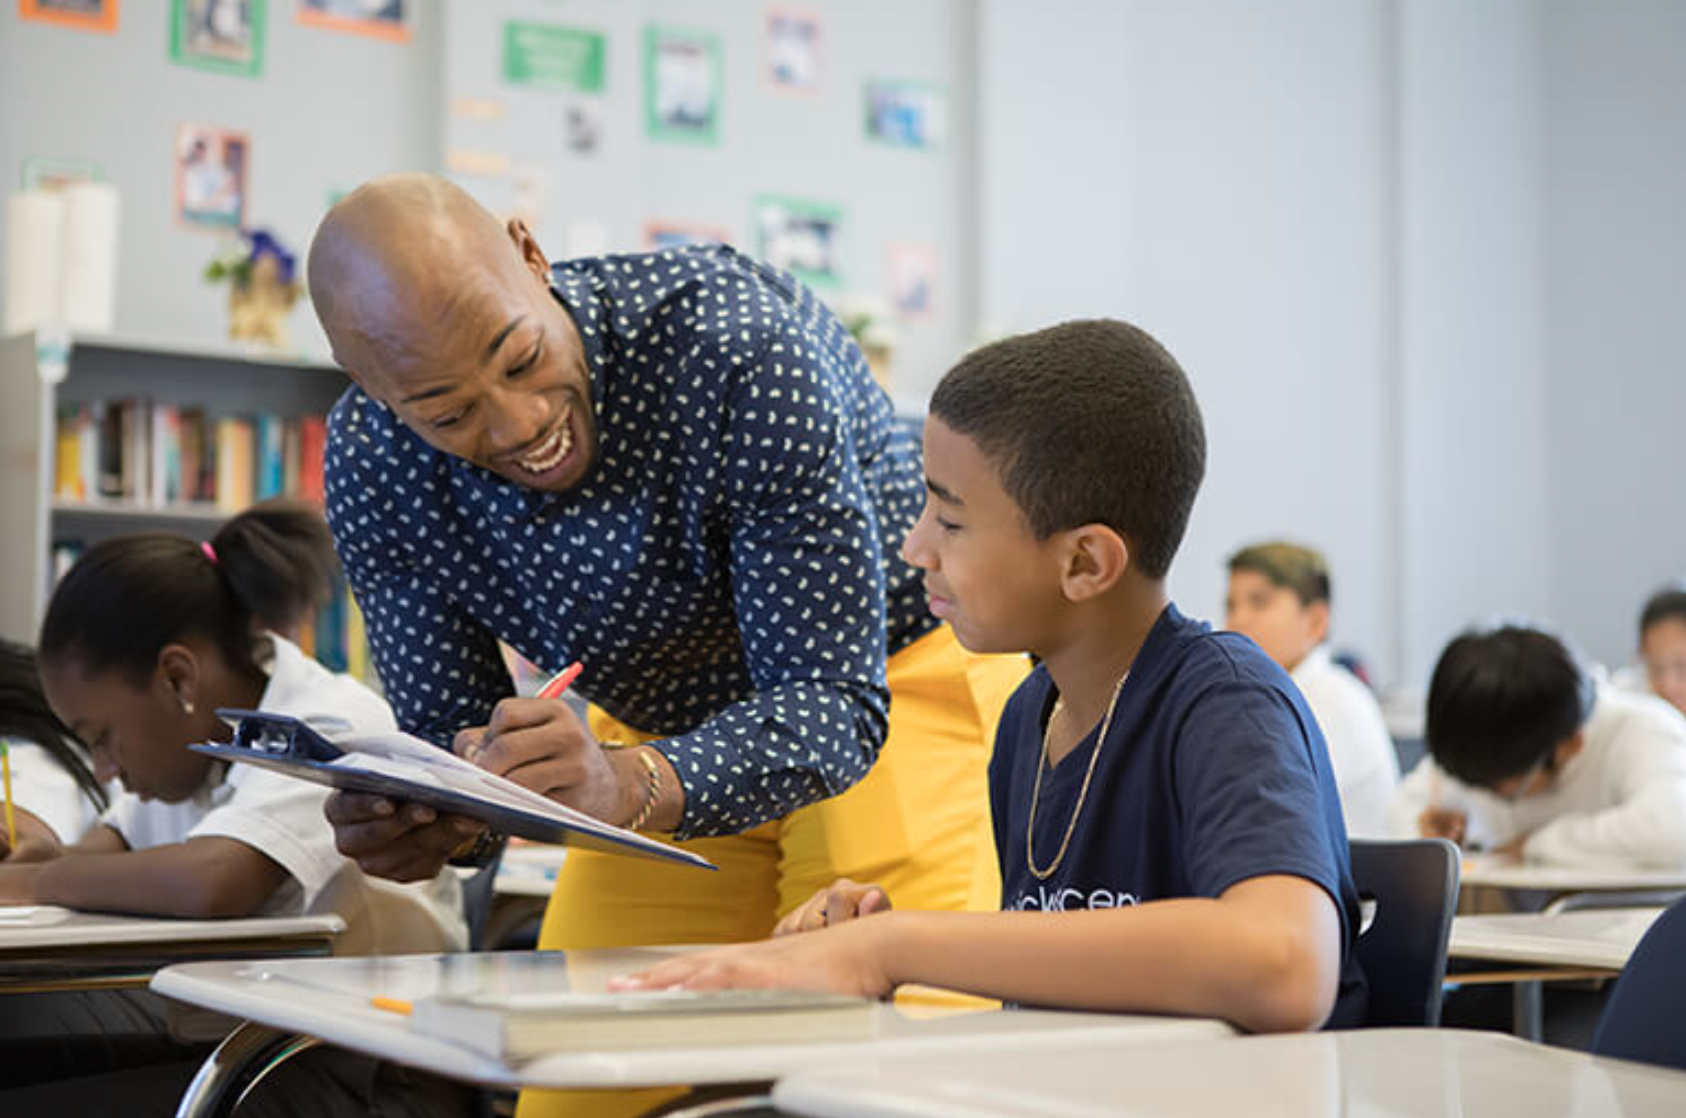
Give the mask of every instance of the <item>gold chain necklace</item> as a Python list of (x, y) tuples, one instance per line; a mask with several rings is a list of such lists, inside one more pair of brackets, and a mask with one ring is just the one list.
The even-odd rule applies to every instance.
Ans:
[(1026, 830), (1026, 860), (1029, 871), (1039, 880), (1045, 880), (1052, 875), (1062, 862), (1084, 806), (1095, 766), (1105, 741), (1122, 688), (1128, 676), (1127, 670), (1114, 687), (1080, 790), (1078, 799), (1068, 823), (1058, 851), (1047, 868), (1037, 868), (1033, 851), (1034, 829), (1043, 770), (1049, 767), (1049, 738), (1054, 719), (1064, 708), (1063, 699), (1057, 701), (1045, 725), (1040, 756)]

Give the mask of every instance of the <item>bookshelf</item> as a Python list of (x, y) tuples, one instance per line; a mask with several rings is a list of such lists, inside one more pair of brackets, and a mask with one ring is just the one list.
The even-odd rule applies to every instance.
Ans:
[(179, 346), (156, 340), (81, 336), (70, 343), (62, 380), (51, 380), (51, 363), (40, 360), (36, 336), (25, 334), (0, 339), (0, 570), (0, 636), (33, 644), (53, 578), (54, 552), (66, 544), (88, 545), (113, 535), (152, 529), (173, 531), (203, 541), (237, 508), (211, 501), (158, 501), (150, 495), (119, 499), (96, 494), (75, 499), (59, 493), (60, 416), (81, 406), (140, 399), (163, 410), (190, 409), (210, 423), (264, 416), (287, 419), (326, 415), (349, 382), (339, 369), (313, 358), (252, 352), (232, 346)]

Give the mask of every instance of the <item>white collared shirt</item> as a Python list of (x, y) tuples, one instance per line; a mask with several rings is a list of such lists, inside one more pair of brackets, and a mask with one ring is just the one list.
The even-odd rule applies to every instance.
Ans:
[[(187, 800), (177, 803), (146, 801), (125, 791), (100, 820), (119, 833), (133, 850), (213, 836), (232, 838), (262, 853), (287, 871), (288, 879), (254, 915), (293, 915), (308, 912), (337, 911), (349, 925), (335, 946), (338, 954), (455, 950), (466, 944), (458, 877), (448, 868), (432, 881), (403, 884), (368, 877), (338, 851), (323, 808), (330, 789), (253, 766), (216, 763), (204, 784)], [(259, 709), (304, 719), (334, 719), (337, 729), (376, 734), (397, 728), (391, 710), (379, 696), (348, 675), (332, 673), (282, 637), (270, 633), (260, 638), (259, 663), (270, 675)]]
[(1350, 838), (1379, 838), (1388, 836), (1388, 813), (1400, 781), (1397, 754), (1377, 700), (1361, 680), (1333, 661), (1326, 645), (1320, 645), (1305, 657), (1290, 674), (1320, 726), (1327, 746)]

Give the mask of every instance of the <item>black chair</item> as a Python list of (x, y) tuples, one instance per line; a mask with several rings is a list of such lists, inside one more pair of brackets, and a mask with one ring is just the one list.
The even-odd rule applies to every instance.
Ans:
[(1671, 904), (1644, 935), (1617, 980), (1606, 1005), (1590, 1049), (1594, 1054), (1644, 1062), (1686, 1071), (1686, 1030), (1680, 1025), (1680, 1007), (1686, 1000), (1686, 898)]
[(1351, 871), (1367, 916), (1357, 944), (1357, 956), (1369, 983), (1369, 1006), (1364, 1024), (1369, 1027), (1438, 1025), (1451, 924), (1458, 896), (1460, 860), (1456, 846), (1440, 838), (1399, 841), (1351, 841)]
[(462, 904), (468, 929), (470, 950), (480, 950), (484, 947), (483, 936), (495, 894), (495, 883), (507, 839), (499, 836), (494, 854), (486, 864), (479, 867), (462, 878)]

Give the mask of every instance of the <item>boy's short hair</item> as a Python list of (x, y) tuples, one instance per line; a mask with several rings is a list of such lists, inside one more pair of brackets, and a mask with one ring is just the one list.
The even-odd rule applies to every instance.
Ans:
[(1164, 578), (1181, 542), (1204, 471), (1206, 447), (1201, 414), (1187, 378), (1175, 359), (1148, 334), (1121, 321), (1079, 320), (998, 341), (971, 352), (941, 380), (929, 405), (930, 414), (976, 443), (994, 465), (1037, 539), (1086, 524), (1101, 523), (1120, 533), (1131, 547), (1131, 562), (1150, 578)]
[(1430, 752), (1440, 767), (1464, 783), (1487, 788), (1526, 774), (1549, 761), (1558, 745), (1577, 733), (1592, 710), (1593, 688), (1592, 680), (1562, 641), (1536, 628), (1510, 625), (1487, 630), (1472, 630), (1459, 635), (1444, 649), (1433, 672), (1428, 693), (1425, 732)]
[(1674, 619), (1686, 622), (1686, 584), (1673, 584), (1658, 591), (1647, 600), (1641, 615), (1639, 629), (1641, 636), (1654, 625), (1665, 620)]
[(1326, 560), (1320, 552), (1305, 546), (1283, 541), (1271, 541), (1242, 548), (1228, 559), (1229, 573), (1245, 571), (1260, 574), (1275, 585), (1293, 591), (1303, 606), (1331, 602), (1331, 581)]

